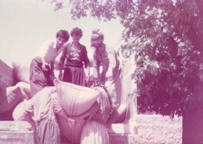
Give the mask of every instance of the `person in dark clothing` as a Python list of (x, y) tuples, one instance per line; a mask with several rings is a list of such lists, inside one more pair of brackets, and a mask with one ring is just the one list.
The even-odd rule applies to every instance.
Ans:
[[(71, 32), (71, 36), (73, 41), (70, 43), (66, 44), (59, 62), (60, 68), (60, 74), (61, 80), (67, 82), (82, 86), (85, 86), (85, 79), (88, 77), (89, 73), (89, 59), (88, 59), (86, 47), (79, 42), (82, 36), (82, 31), (81, 29), (76, 27), (77, 28), (73, 28)], [(87, 76), (86, 78), (84, 67), (87, 68)], [(62, 70), (64, 70), (63, 74), (63, 78), (62, 75)]]

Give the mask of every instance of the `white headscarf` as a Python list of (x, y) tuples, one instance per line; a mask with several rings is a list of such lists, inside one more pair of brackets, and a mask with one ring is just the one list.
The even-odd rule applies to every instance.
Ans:
[(100, 36), (103, 37), (103, 34), (100, 29), (96, 29), (92, 30), (91, 40), (92, 39), (94, 39), (100, 37)]

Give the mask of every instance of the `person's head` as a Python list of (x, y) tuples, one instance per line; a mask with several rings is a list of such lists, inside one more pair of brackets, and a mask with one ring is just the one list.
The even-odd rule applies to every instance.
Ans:
[(83, 33), (81, 29), (77, 27), (76, 27), (72, 29), (71, 32), (71, 36), (73, 40), (73, 41), (78, 42), (79, 42), (80, 38), (82, 37)]
[(69, 35), (68, 31), (64, 30), (59, 30), (56, 34), (56, 47), (62, 47), (69, 39)]
[(92, 31), (91, 40), (91, 45), (97, 48), (101, 46), (103, 44), (104, 36), (100, 29), (96, 29)]

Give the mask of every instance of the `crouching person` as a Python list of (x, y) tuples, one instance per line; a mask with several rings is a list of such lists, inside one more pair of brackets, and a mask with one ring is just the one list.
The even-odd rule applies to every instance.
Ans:
[(32, 98), (30, 100), (26, 100), (22, 102), (14, 109), (13, 114), (13, 119), (16, 121), (26, 121), (30, 123), (33, 127), (35, 131), (35, 143), (40, 144), (61, 144), (61, 136), (59, 127), (55, 117), (54, 111), (55, 97), (56, 99), (55, 91), (54, 87), (47, 87), (43, 89)]

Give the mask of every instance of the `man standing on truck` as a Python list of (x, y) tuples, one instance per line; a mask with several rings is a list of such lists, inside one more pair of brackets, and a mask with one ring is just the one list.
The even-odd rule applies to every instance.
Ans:
[(119, 65), (117, 57), (114, 49), (110, 47), (107, 46), (104, 42), (104, 36), (100, 29), (96, 29), (92, 31), (91, 40), (90, 56), (89, 57), (92, 68), (90, 71), (91, 74), (89, 75), (99, 79), (103, 85), (105, 85), (107, 90), (111, 96), (113, 105), (115, 105), (117, 100), (116, 95), (114, 80), (118, 72), (118, 65)]

